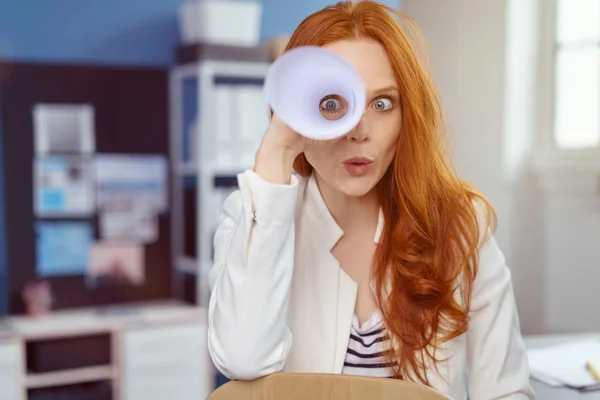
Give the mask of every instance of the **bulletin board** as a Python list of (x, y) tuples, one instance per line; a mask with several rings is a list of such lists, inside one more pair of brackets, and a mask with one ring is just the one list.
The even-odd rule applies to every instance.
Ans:
[[(95, 154), (163, 156), (166, 161), (166, 196), (169, 203), (169, 181), (170, 177), (168, 119), (168, 70), (161, 68), (119, 68), (96, 66), (54, 65), (0, 62), (0, 119), (3, 145), (2, 149), (7, 267), (8, 314), (22, 314), (25, 310), (20, 292), (28, 282), (40, 279), (38, 259), (39, 249), (36, 245), (40, 233), (37, 224), (41, 221), (50, 224), (56, 221), (90, 224), (92, 239), (97, 240), (100, 234), (100, 214), (96, 211), (87, 217), (45, 216), (41, 218), (36, 212), (35, 188), (34, 184), (36, 171), (35, 163), (36, 151), (33, 111), (38, 104), (86, 104), (93, 108), (93, 118), (95, 137), (94, 150)], [(98, 285), (90, 288), (84, 274), (71, 274), (43, 277), (51, 286), (54, 298), (53, 309), (59, 309), (171, 298), (174, 292), (171, 253), (170, 215), (167, 210), (157, 216), (156, 227), (158, 233), (153, 241), (143, 245), (144, 263), (144, 280), (135, 285)], [(45, 234), (52, 236), (52, 229)]]

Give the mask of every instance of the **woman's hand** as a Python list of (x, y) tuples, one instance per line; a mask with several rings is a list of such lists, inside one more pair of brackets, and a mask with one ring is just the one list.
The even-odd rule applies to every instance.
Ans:
[(298, 155), (303, 152), (306, 145), (307, 139), (293, 131), (290, 127), (283, 122), (277, 115), (273, 113), (269, 126), (263, 138), (262, 144), (271, 145), (275, 145), (275, 147), (279, 147), (290, 150)]
[(289, 184), (295, 158), (304, 151), (307, 143), (306, 139), (295, 132), (290, 128), (275, 114), (273, 114), (271, 121), (258, 150), (256, 154), (254, 171), (267, 181), (276, 184)]

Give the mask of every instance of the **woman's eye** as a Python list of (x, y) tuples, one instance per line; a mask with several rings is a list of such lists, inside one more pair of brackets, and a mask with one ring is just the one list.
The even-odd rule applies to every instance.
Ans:
[(322, 101), (320, 106), (323, 110), (328, 111), (334, 111), (340, 108), (340, 101), (337, 99), (333, 98), (329, 98)]
[(373, 108), (374, 108), (379, 111), (385, 111), (389, 110), (392, 106), (393, 105), (391, 100), (387, 98), (381, 98), (376, 100), (373, 104)]
[(342, 97), (336, 96), (330, 96), (322, 99), (319, 106), (322, 116), (330, 120), (336, 120), (342, 118), (346, 113), (347, 106), (345, 101)]

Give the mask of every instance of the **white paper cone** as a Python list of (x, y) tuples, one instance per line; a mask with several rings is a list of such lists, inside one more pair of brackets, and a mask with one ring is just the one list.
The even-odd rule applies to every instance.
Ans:
[[(271, 108), (292, 130), (305, 137), (316, 140), (329, 140), (338, 138), (350, 132), (359, 122), (364, 112), (366, 101), (366, 91), (360, 75), (348, 62), (336, 54), (321, 47), (309, 46), (301, 46), (286, 52), (272, 64), (265, 79), (264, 90)], [(347, 113), (337, 120), (329, 120), (322, 115), (319, 108), (321, 100), (327, 95), (338, 95), (347, 101)]]

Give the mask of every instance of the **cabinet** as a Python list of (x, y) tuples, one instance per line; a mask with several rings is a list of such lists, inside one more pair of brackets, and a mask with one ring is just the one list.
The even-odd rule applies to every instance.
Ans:
[(121, 350), (123, 354), (122, 369), (122, 383), (125, 400), (157, 400), (170, 399), (176, 392), (178, 400), (197, 400), (207, 397), (206, 388), (210, 383), (208, 378), (212, 375), (205, 350), (207, 340), (204, 325), (196, 323), (164, 327), (157, 327), (150, 329), (134, 329), (124, 332), (121, 336)]
[(21, 342), (15, 338), (3, 340), (0, 337), (0, 399), (5, 400), (21, 400), (23, 395), (22, 372)]
[[(22, 317), (7, 318), (2, 323), (10, 328), (7, 334), (0, 336), (0, 400), (70, 399), (77, 400), (93, 399), (124, 400), (168, 400), (176, 396), (178, 400), (205, 399), (214, 388), (214, 375), (207, 348), (206, 310), (174, 302), (164, 302), (62, 311), (38, 318)], [(73, 349), (81, 348), (80, 344), (86, 340), (99, 350), (109, 352), (106, 356), (93, 356), (77, 354), (77, 350), (69, 351), (69, 342), (73, 343)], [(56, 360), (56, 345), (69, 361)], [(97, 338), (105, 335), (107, 345)]]

